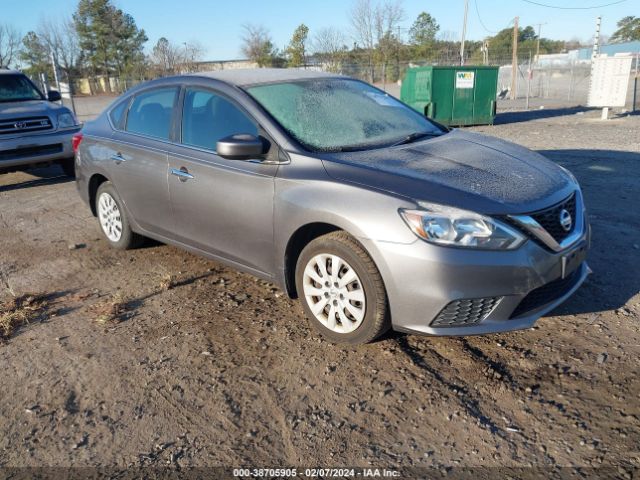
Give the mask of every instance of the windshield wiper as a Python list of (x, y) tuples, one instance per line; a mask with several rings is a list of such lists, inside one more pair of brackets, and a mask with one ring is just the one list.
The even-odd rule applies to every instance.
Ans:
[(345, 146), (337, 147), (334, 151), (341, 152), (355, 152), (360, 151), (367, 150), (369, 146), (365, 145), (354, 145), (350, 146)]
[(0, 98), (0, 103), (18, 102), (36, 100), (40, 100), (42, 99), (33, 98), (24, 97), (20, 98)]
[(442, 133), (424, 131), (422, 132), (414, 132), (406, 136), (400, 140), (388, 146), (392, 147), (401, 145), (413, 142), (421, 138), (428, 137), (434, 137), (442, 135)]
[(378, 148), (387, 148), (412, 142), (424, 137), (436, 137), (442, 135), (442, 133), (424, 131), (422, 132), (414, 132), (404, 137), (400, 140), (389, 145), (384, 143), (362, 144), (349, 145), (335, 147), (326, 150), (333, 152), (355, 152)]

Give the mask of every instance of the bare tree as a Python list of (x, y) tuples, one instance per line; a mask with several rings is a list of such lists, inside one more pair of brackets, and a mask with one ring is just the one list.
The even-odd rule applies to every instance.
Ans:
[(326, 68), (332, 72), (339, 72), (346, 53), (348, 49), (347, 44), (347, 38), (342, 31), (334, 27), (329, 27), (318, 30), (311, 43), (311, 48), (312, 52), (318, 59), (324, 63)]
[(186, 72), (195, 72), (198, 70), (197, 63), (202, 60), (206, 49), (204, 47), (202, 44), (196, 41), (192, 41), (190, 42), (185, 42), (183, 45), (182, 55), (182, 60), (183, 70)]
[(354, 37), (359, 47), (366, 51), (367, 57), (370, 83), (374, 81), (374, 65), (376, 53), (384, 59), (388, 57), (386, 45), (390, 44), (389, 39), (393, 37), (394, 33), (403, 17), (404, 13), (401, 2), (388, 0), (381, 4), (373, 4), (371, 0), (356, 0), (351, 10), (351, 23)]
[(440, 45), (439, 49), (437, 53), (439, 62), (448, 62), (455, 61), (455, 59), (459, 60), (459, 36), (457, 32), (447, 30), (440, 32), (437, 36), (437, 40), (439, 41)]
[(40, 22), (37, 32), (38, 36), (48, 48), (49, 54), (53, 57), (60, 68), (65, 74), (69, 80), (73, 72), (77, 67), (80, 55), (80, 51), (77, 34), (74, 26), (72, 20), (70, 18), (58, 20), (44, 19)]
[(404, 14), (402, 7), (398, 2), (393, 3), (388, 2), (377, 6), (374, 13), (375, 23), (376, 49), (376, 55), (382, 66), (382, 72), (383, 82), (386, 82), (387, 70), (387, 66), (392, 57), (399, 52), (400, 44), (399, 33), (397, 29), (403, 18)]
[(199, 42), (183, 42), (180, 46), (173, 43), (164, 37), (161, 37), (153, 48), (151, 55), (149, 57), (150, 63), (158, 70), (161, 75), (165, 75), (174, 74), (182, 72), (192, 72), (197, 71), (197, 62), (201, 61), (206, 49)]
[(178, 71), (178, 66), (181, 61), (180, 48), (170, 42), (167, 38), (161, 37), (153, 48), (150, 57), (150, 61), (159, 70), (161, 75), (173, 74)]
[(374, 12), (376, 41), (378, 42), (387, 35), (391, 34), (395, 34), (396, 30), (404, 16), (404, 11), (400, 2), (386, 2), (380, 5), (377, 5)]
[(351, 10), (351, 17), (350, 19), (353, 30), (354, 39), (359, 47), (365, 49), (367, 54), (369, 77), (370, 82), (373, 83), (374, 71), (375, 24), (375, 19), (374, 8), (370, 0), (356, 0)]
[(9, 67), (12, 62), (17, 58), (21, 43), (21, 36), (17, 30), (12, 26), (8, 24), (0, 24), (0, 67)]
[(255, 25), (247, 24), (243, 26), (245, 32), (242, 38), (242, 43), (241, 50), (244, 56), (256, 63), (261, 67), (272, 65), (276, 54), (276, 50), (269, 32), (263, 25)]

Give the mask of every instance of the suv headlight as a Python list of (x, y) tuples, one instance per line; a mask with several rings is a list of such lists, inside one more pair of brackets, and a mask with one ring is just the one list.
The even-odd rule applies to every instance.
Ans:
[(73, 127), (78, 125), (77, 119), (73, 113), (68, 112), (58, 114), (58, 128), (68, 128)]
[(526, 237), (506, 224), (492, 218), (472, 212), (449, 207), (418, 202), (421, 209), (417, 210), (407, 209), (399, 209), (400, 214), (411, 230), (422, 239), (438, 245), (491, 250), (512, 250), (517, 248), (526, 241)]

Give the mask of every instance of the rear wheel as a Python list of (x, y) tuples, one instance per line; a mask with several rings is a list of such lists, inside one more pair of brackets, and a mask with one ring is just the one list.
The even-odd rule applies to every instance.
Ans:
[(72, 159), (67, 159), (61, 162), (60, 165), (65, 175), (70, 177), (75, 178), (75, 162), (74, 158), (70, 158)]
[(120, 249), (130, 249), (139, 246), (143, 243), (144, 238), (131, 230), (129, 222), (121, 200), (115, 189), (111, 183), (107, 181), (101, 184), (96, 195), (96, 209), (97, 215), (102, 232), (111, 246)]
[(321, 236), (309, 243), (301, 253), (296, 266), (296, 286), (299, 298), (310, 321), (321, 334), (333, 342), (357, 344), (370, 342), (390, 328), (389, 314), (385, 289), (379, 272), (373, 261), (361, 245), (349, 234), (340, 231)]

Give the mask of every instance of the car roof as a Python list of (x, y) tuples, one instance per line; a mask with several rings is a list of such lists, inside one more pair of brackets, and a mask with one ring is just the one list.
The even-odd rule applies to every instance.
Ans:
[(194, 73), (188, 75), (210, 78), (224, 82), (236, 86), (244, 86), (271, 83), (275, 83), (318, 78), (345, 78), (340, 75), (315, 70), (299, 68), (255, 68), (253, 69), (232, 69)]
[(0, 68), (0, 75), (6, 74), (19, 75), (25, 75), (21, 72), (16, 70), (12, 70), (8, 69)]

